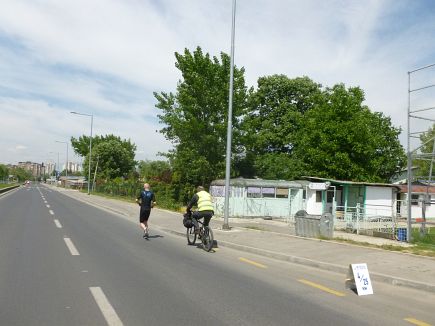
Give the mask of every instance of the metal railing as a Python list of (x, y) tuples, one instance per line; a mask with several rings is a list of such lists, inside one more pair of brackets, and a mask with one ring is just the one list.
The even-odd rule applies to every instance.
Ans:
[(349, 207), (337, 206), (334, 215), (334, 221), (335, 229), (340, 230), (344, 230), (359, 234), (374, 235), (385, 235), (385, 237), (394, 238), (396, 233), (396, 229), (401, 226), (399, 221), (394, 214), (395, 210), (392, 206), (372, 205), (364, 207), (358, 204), (354, 207)]

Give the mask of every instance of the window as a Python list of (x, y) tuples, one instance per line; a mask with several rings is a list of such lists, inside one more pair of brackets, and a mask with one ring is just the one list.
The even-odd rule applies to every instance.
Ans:
[(425, 195), (425, 202), (426, 206), (431, 206), (431, 201), (432, 201), (431, 197), (433, 196), (430, 195)]
[(259, 187), (247, 187), (247, 197), (250, 198), (261, 198), (261, 188)]
[(316, 202), (322, 202), (322, 191), (316, 191)]
[(328, 191), (327, 194), (327, 201), (328, 203), (332, 203), (334, 198), (334, 192), (332, 191)]
[(275, 188), (267, 187), (263, 187), (262, 190), (262, 197), (267, 198), (275, 198)]
[(276, 198), (288, 198), (289, 189), (285, 188), (277, 188), (276, 191)]
[(411, 205), (418, 205), (418, 203), (419, 195), (417, 194), (412, 194), (411, 197)]
[(225, 188), (224, 186), (210, 186), (210, 194), (214, 197), (223, 197), (225, 196), (224, 192)]

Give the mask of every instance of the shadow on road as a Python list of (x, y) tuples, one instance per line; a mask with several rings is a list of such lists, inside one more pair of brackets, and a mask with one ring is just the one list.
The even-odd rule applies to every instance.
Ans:
[(163, 238), (165, 237), (161, 235), (151, 235), (149, 236), (144, 238), (144, 239), (149, 241), (150, 239)]

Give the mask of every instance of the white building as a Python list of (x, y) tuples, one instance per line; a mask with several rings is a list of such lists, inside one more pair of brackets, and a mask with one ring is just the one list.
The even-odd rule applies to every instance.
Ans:
[[(251, 179), (237, 178), (230, 180), (230, 216), (235, 217), (268, 217), (289, 219), (298, 211), (304, 208), (303, 201), (303, 197), (304, 193), (303, 186), (300, 182), (267, 180), (259, 179)], [(216, 180), (211, 183), (210, 192), (214, 199), (214, 210), (216, 215), (223, 215), (224, 209), (225, 180)]]
[[(411, 191), (412, 195), (411, 200), (411, 216), (414, 221), (414, 219), (418, 222), (422, 220), (424, 216), (429, 220), (435, 221), (435, 186), (431, 186), (421, 183), (415, 182), (411, 187)], [(398, 196), (398, 200), (397, 211), (399, 216), (406, 218), (408, 214), (407, 206), (408, 200), (407, 191), (408, 185), (400, 185), (400, 193)]]

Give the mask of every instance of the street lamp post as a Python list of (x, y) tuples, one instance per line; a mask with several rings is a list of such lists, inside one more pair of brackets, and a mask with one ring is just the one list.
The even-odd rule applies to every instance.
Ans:
[(233, 0), (232, 11), (232, 26), (231, 37), (230, 72), (229, 100), (228, 110), (227, 135), (226, 165), (225, 191), (224, 217), (224, 223), (222, 227), (225, 231), (230, 229), (228, 222), (229, 212), (229, 199), (230, 177), (231, 154), (232, 132), (232, 118), (233, 86), (234, 64), (234, 49), (235, 27), (236, 0)]
[(89, 148), (90, 148), (89, 152), (88, 177), (88, 195), (90, 195), (90, 191), (91, 173), (91, 168), (92, 150), (92, 139), (93, 121), (93, 116), (92, 114), (88, 114), (80, 113), (72, 111), (71, 113), (74, 114), (78, 115), (87, 116), (91, 118), (90, 138), (90, 143)]
[(68, 142), (61, 141), (57, 141), (57, 140), (54, 142), (62, 143), (66, 144), (66, 166), (65, 173), (66, 171), (65, 175), (66, 177), (65, 184), (65, 189), (66, 187), (68, 176)]

